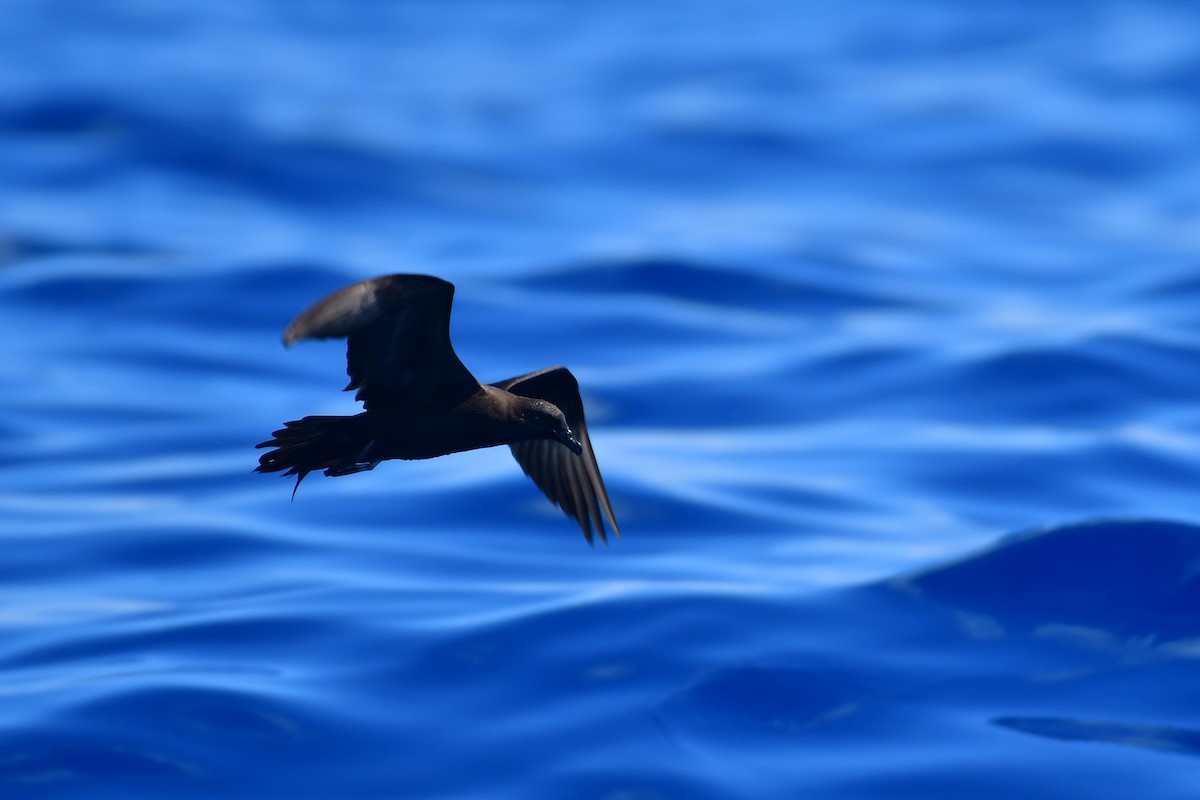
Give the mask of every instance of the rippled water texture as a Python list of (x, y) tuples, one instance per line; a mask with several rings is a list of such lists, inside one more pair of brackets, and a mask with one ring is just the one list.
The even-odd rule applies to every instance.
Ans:
[[(1196, 798), (1200, 743), (1200, 532), (1197, 521), (1200, 346), (1200, 11), (1184, 2), (736, 2), (561, 4), (546, 2), (176, 2), (7, 0), (0, 22), (0, 692), (0, 798), (474, 798), (633, 800), (733, 798)], [(396, 270), (437, 273), (458, 285), (453, 332), (462, 359), (486, 382), (562, 362), (584, 385), (592, 435), (626, 538), (591, 549), (500, 448), (307, 483), (290, 503), (291, 482), (253, 473), (257, 443), (285, 419), (352, 412), (340, 343), (280, 347), (282, 326), (310, 301), (347, 282)]]

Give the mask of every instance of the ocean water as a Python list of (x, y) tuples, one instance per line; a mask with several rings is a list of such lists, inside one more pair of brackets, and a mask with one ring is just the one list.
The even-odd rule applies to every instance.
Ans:
[[(574, 4), (535, 0), (428, 2), (7, 0), (0, 27), (0, 798), (372, 798), (637, 800), (745, 798), (1189, 798), (1200, 794), (1200, 94), (1200, 10), (1188, 2), (699, 2)], [(562, 362), (582, 381), (594, 442), (625, 538), (592, 549), (500, 448), (306, 483), (290, 502), (291, 481), (251, 472), (269, 431), (304, 414), (353, 413), (340, 342), (281, 348), (282, 326), (319, 296), (355, 279), (396, 271), (435, 273), (458, 285), (452, 335), (463, 361), (485, 382)]]

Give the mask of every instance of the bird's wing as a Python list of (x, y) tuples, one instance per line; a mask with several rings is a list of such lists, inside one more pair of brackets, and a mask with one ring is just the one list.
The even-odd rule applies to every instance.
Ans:
[(453, 406), (482, 388), (459, 359), (450, 341), (449, 326), (454, 286), (440, 279), (421, 275), (390, 275), (356, 283), (327, 296), (294, 319), (283, 334), (286, 347), (304, 339), (347, 338), (347, 372), (351, 380), (345, 390), (357, 389), (356, 399), (364, 402), (365, 407), (434, 408)]
[(579, 457), (558, 441), (546, 440), (521, 441), (510, 445), (513, 454), (524, 471), (553, 503), (578, 521), (588, 542), (593, 542), (593, 527), (603, 543), (607, 540), (601, 508), (613, 532), (620, 536), (620, 531), (590, 442), (577, 380), (564, 366), (545, 369), (497, 383), (492, 385), (519, 395), (546, 400), (561, 410), (582, 448)]

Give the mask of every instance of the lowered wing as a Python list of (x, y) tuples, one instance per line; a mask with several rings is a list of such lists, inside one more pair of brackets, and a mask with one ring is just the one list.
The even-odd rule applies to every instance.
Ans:
[(602, 542), (607, 542), (604, 521), (606, 515), (609, 528), (620, 537), (620, 531), (590, 442), (577, 380), (565, 367), (558, 366), (492, 384), (497, 387), (519, 395), (546, 400), (560, 409), (583, 449), (578, 457), (560, 442), (548, 440), (523, 441), (509, 445), (517, 462), (547, 497), (568, 515), (576, 519), (589, 543), (593, 541), (593, 527)]

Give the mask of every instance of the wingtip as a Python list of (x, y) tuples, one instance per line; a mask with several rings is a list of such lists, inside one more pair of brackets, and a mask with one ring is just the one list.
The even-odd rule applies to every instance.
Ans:
[(610, 544), (607, 533), (602, 521), (593, 526), (590, 519), (585, 517), (579, 520), (580, 526), (587, 543), (594, 548), (598, 542), (606, 547)]

